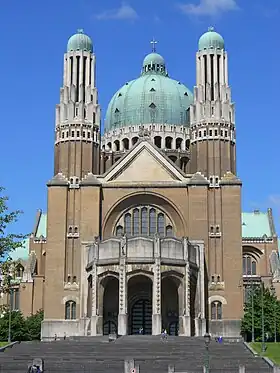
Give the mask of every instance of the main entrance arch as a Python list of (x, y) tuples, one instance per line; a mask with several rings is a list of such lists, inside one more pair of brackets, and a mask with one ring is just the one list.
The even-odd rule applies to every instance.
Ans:
[(117, 333), (118, 323), (118, 317), (119, 295), (119, 282), (117, 278), (113, 276), (109, 276), (102, 280), (102, 285), (104, 286), (103, 307), (103, 335), (107, 335), (113, 333)]
[(179, 299), (178, 294), (179, 280), (173, 276), (169, 276), (162, 279), (161, 297), (162, 313), (162, 327), (167, 330), (168, 334), (173, 335), (178, 335), (179, 323)]
[(128, 298), (129, 330), (129, 334), (138, 334), (140, 329), (143, 329), (143, 334), (152, 334), (152, 280), (146, 276), (142, 275), (138, 275), (131, 278), (128, 282)]

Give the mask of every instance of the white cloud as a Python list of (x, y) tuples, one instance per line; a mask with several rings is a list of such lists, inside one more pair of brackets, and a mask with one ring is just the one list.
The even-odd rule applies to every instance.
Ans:
[(107, 10), (97, 15), (96, 18), (100, 20), (108, 20), (112, 19), (117, 20), (134, 20), (138, 18), (138, 15), (136, 11), (133, 7), (126, 3), (122, 3), (120, 7), (119, 8)]
[(197, 4), (192, 3), (184, 4), (180, 4), (179, 7), (183, 13), (188, 14), (190, 14), (200, 16), (214, 16), (223, 13), (236, 10), (238, 9), (238, 4), (237, 6), (236, 0), (199, 0), (201, 1)]

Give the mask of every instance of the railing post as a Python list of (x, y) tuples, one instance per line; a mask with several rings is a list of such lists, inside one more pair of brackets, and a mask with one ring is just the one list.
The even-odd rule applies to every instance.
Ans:
[(134, 359), (129, 359), (131, 360), (125, 360), (124, 365), (124, 373), (132, 373), (132, 372), (135, 368), (135, 364)]
[(174, 373), (175, 371), (175, 366), (171, 364), (169, 365), (168, 366), (168, 373)]

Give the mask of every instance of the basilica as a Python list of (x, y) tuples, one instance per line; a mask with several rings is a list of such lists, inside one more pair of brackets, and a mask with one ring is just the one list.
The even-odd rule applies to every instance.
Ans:
[(114, 333), (120, 335), (137, 334), (141, 328), (144, 334), (159, 335), (164, 328), (172, 335), (200, 336), (209, 331), (212, 335), (239, 336), (246, 290), (253, 281), (264, 281), (277, 284), (280, 271), (277, 237), (271, 209), (241, 213), (241, 182), (236, 169), (236, 135), (235, 110), (229, 82), (228, 57), (223, 37), (211, 27), (200, 38), (194, 56), (196, 60), (196, 86), (191, 90), (178, 77), (173, 77), (165, 58), (156, 52), (156, 42), (152, 41), (152, 52), (143, 59), (140, 76), (128, 81), (121, 87), (112, 87), (113, 97), (108, 105), (102, 130), (96, 75), (98, 71), (98, 55), (94, 54), (93, 41), (81, 30), (69, 38), (63, 61), (63, 78), (55, 116), (54, 173), (48, 183), (47, 212), (38, 211), (33, 232), (20, 249), (12, 253), (12, 257), (21, 261), (9, 304), (15, 309), (19, 309), (27, 316), (43, 308), (42, 340), (50, 340), (57, 336), (93, 336)]

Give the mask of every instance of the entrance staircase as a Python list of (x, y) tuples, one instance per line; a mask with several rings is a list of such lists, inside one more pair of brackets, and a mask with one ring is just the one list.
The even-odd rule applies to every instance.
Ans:
[[(51, 342), (24, 342), (0, 353), (0, 373), (25, 373), (30, 362), (36, 357), (43, 358), (45, 362), (45, 373), (69, 372), (74, 373), (124, 373), (124, 359), (135, 359), (135, 364), (140, 366), (140, 373), (167, 373), (169, 364), (175, 366), (175, 372), (185, 372), (202, 373), (205, 360), (205, 347), (203, 338), (169, 337), (167, 341), (161, 341), (160, 337), (143, 335), (122, 337), (113, 342), (108, 343), (108, 337), (77, 337), (76, 339)], [(210, 366), (209, 373), (238, 373), (239, 364), (245, 366), (246, 373), (267, 373), (272, 371), (260, 357), (254, 357), (241, 342), (223, 342), (221, 345), (212, 340), (209, 347), (209, 354)]]

